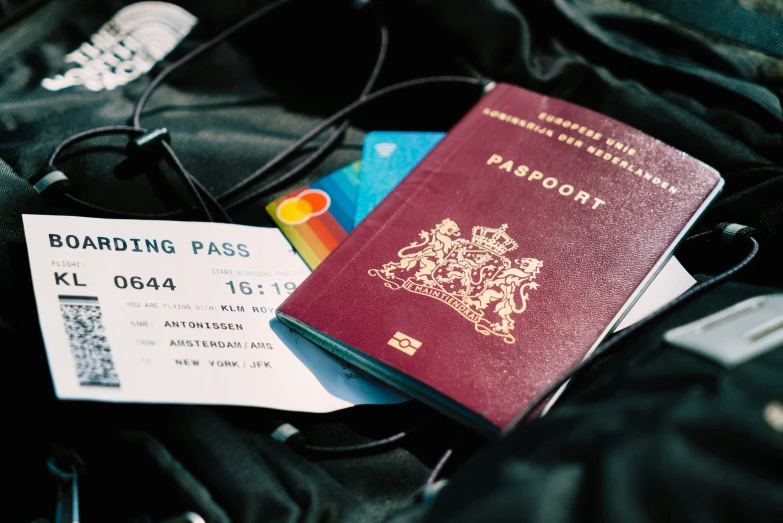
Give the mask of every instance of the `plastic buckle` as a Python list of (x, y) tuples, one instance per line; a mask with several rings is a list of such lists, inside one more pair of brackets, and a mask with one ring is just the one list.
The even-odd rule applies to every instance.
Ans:
[(270, 435), (271, 438), (279, 442), (284, 443), (290, 438), (300, 433), (299, 429), (290, 424), (286, 423), (283, 423), (277, 427)]
[(69, 180), (65, 174), (60, 170), (50, 172), (44, 176), (32, 186), (39, 194), (43, 194), (50, 189), (54, 187), (56, 188), (54, 192), (60, 191), (66, 188), (69, 184)]
[(448, 479), (440, 479), (432, 484), (424, 487), (421, 493), (421, 498), (423, 503), (427, 504), (433, 502), (440, 492), (448, 483)]
[(157, 128), (149, 131), (129, 141), (127, 145), (127, 151), (130, 156), (147, 155), (151, 153), (158, 154), (161, 149), (161, 142), (171, 143), (171, 138), (167, 128)]
[(205, 523), (205, 520), (201, 516), (194, 512), (190, 512), (174, 518), (167, 519), (158, 523)]
[(757, 236), (759, 231), (755, 228), (735, 223), (724, 222), (717, 225), (715, 230), (719, 236), (722, 243), (731, 245), (736, 242), (737, 238), (741, 238), (751, 236)]
[(664, 339), (669, 343), (680, 348), (694, 352), (714, 360), (730, 368), (742, 363), (783, 345), (783, 294), (773, 294), (749, 299), (692, 323), (670, 330), (664, 335)]

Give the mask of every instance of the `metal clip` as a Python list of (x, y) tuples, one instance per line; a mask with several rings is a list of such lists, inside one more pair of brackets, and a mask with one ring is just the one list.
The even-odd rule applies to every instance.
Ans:
[(697, 321), (671, 330), (664, 335), (664, 339), (670, 344), (699, 354), (717, 361), (727, 367), (735, 366), (783, 345), (783, 294), (774, 294), (749, 299)]

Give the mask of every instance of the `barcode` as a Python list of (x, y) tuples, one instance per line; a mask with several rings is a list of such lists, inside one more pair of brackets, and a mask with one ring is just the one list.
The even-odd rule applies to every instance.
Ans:
[(101, 309), (97, 297), (75, 296), (59, 296), (61, 312), (72, 355), (74, 359), (77, 377), (80, 384), (84, 386), (98, 386), (119, 387), (120, 383), (111, 351), (105, 333)]

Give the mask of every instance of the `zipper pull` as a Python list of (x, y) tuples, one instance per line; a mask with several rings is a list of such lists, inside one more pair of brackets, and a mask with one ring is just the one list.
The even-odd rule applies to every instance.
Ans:
[(159, 522), (160, 523), (205, 523), (205, 520), (199, 515), (193, 512), (189, 512), (176, 518), (174, 518)]
[(67, 465), (67, 471), (63, 470), (56, 462), (55, 458), (51, 457), (47, 462), (48, 469), (53, 476), (59, 480), (57, 496), (57, 506), (55, 519), (55, 523), (79, 523), (78, 482), (78, 475), (76, 469), (73, 465)]

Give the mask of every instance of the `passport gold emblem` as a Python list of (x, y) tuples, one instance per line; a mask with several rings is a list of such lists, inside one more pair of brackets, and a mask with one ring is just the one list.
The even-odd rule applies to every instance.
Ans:
[(422, 342), (404, 334), (398, 331), (387, 343), (391, 346), (409, 355), (413, 356), (417, 350), (422, 346)]
[[(497, 228), (481, 226), (473, 227), (471, 240), (461, 238), (459, 226), (448, 217), (429, 231), (421, 231), (419, 235), (421, 240), (403, 248), (398, 252), (399, 260), (387, 263), (380, 269), (369, 269), (369, 275), (384, 280), (384, 285), (393, 290), (403, 289), (410, 292), (434, 298), (451, 307), (474, 324), (475, 330), (484, 335), (497, 335), (507, 343), (514, 343), (515, 316), (523, 313), (527, 310), (528, 291), (538, 289), (539, 285), (535, 280), (544, 262), (534, 258), (520, 258), (510, 259), (504, 255), (519, 246), (507, 233), (508, 225), (504, 224)], [(393, 342), (397, 335), (388, 343), (398, 348)]]

